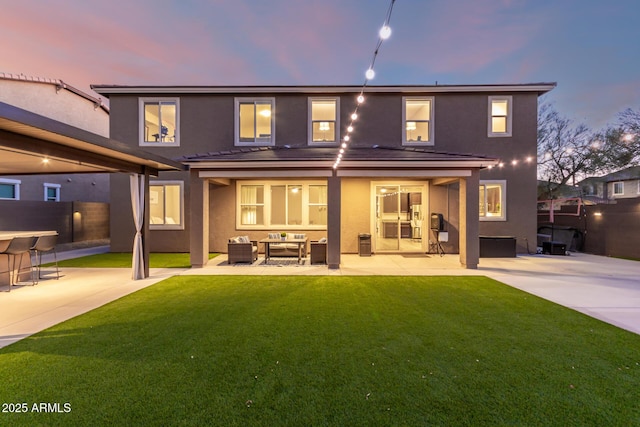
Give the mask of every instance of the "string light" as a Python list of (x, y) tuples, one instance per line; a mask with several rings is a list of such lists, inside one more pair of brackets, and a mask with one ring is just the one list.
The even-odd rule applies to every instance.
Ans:
[(371, 80), (375, 77), (375, 73), (373, 69), (372, 70), (371, 68), (366, 71), (365, 76), (367, 80)]
[(384, 25), (380, 30), (379, 35), (382, 40), (385, 40), (389, 38), (391, 34), (391, 29), (388, 25)]
[[(390, 37), (391, 33), (391, 29), (389, 26), (390, 19), (395, 0), (391, 0), (385, 19), (384, 23), (378, 34), (379, 38), (375, 49), (371, 63), (365, 74), (365, 79), (360, 92), (356, 99), (357, 103), (354, 111), (351, 116), (351, 122), (346, 129), (347, 133), (351, 133), (354, 130), (353, 123), (357, 120), (358, 116), (357, 112), (359, 105), (363, 104), (365, 100), (364, 94), (364, 90), (369, 80), (372, 80), (375, 76), (374, 65), (381, 46), (382, 42)], [(347, 134), (343, 138), (343, 142), (334, 162), (333, 167), (334, 171), (338, 167), (345, 152), (348, 147), (350, 136)]]

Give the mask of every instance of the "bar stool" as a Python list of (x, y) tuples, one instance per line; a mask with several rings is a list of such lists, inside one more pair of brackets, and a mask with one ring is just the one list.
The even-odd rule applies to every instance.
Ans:
[[(17, 283), (21, 273), (27, 270), (31, 273), (32, 284), (34, 285), (38, 283), (34, 277), (34, 273), (31, 261), (30, 250), (33, 243), (33, 237), (14, 237), (11, 241), (8, 246), (2, 254), (6, 254), (8, 257), (8, 265), (11, 257), (13, 257), (12, 265), (9, 271), (10, 273), (9, 291), (11, 286)], [(25, 254), (27, 253), (29, 262), (27, 266), (23, 266), (23, 259)], [(19, 261), (16, 268), (16, 261), (19, 256)]]
[(7, 255), (7, 269), (6, 271), (2, 271), (3, 275), (5, 272), (8, 276), (7, 284), (9, 282), (9, 286), (8, 290), (9, 292), (11, 288), (11, 284), (10, 255), (5, 252), (8, 248), (12, 240), (12, 238), (9, 239), (0, 241), (0, 255)]
[(53, 235), (49, 235), (37, 237), (31, 249), (35, 256), (36, 264), (37, 278), (42, 279), (41, 273), (42, 255), (44, 253), (53, 251), (54, 258), (55, 262), (56, 274), (56, 280), (60, 278), (57, 258), (57, 254), (55, 248), (56, 242), (57, 244), (58, 234)]

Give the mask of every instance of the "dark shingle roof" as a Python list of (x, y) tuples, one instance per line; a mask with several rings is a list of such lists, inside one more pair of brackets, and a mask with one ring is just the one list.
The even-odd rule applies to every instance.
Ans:
[[(269, 147), (239, 147), (229, 150), (193, 154), (180, 157), (174, 160), (191, 163), (218, 161), (322, 161), (334, 161), (339, 147), (278, 146)], [(353, 146), (346, 150), (342, 161), (393, 161), (404, 160), (408, 161), (469, 160), (493, 160), (493, 157), (472, 154), (435, 151), (427, 148), (409, 147), (397, 147), (373, 145), (374, 146)]]

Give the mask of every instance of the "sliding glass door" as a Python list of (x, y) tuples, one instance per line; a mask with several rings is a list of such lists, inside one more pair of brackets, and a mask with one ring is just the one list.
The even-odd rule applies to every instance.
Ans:
[(375, 228), (375, 252), (425, 252), (422, 237), (423, 233), (424, 213), (423, 200), (427, 200), (424, 196), (426, 186), (421, 184), (392, 184), (376, 183), (373, 187), (375, 198), (374, 218)]

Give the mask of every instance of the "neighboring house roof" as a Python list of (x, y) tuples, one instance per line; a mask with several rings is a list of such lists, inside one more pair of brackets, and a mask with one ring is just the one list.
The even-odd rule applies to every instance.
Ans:
[[(316, 93), (320, 94), (333, 93), (350, 93), (363, 91), (362, 86), (346, 85), (316, 85), (294, 86), (147, 86), (107, 85), (92, 84), (91, 88), (98, 93), (107, 97), (111, 94), (159, 94), (163, 93), (198, 94), (204, 93), (211, 94), (273, 93)], [(381, 86), (369, 85), (364, 88), (364, 92), (385, 93), (401, 92), (406, 93), (415, 92), (419, 93), (427, 91), (435, 93), (470, 92), (536, 92), (541, 95), (555, 88), (556, 83), (530, 83), (526, 84), (502, 84), (480, 85), (387, 85)]]
[(619, 181), (630, 180), (635, 180), (640, 179), (640, 166), (633, 166), (622, 170), (611, 173), (602, 177), (605, 182)]
[(100, 108), (109, 114), (109, 108), (103, 103), (102, 99), (94, 97), (78, 89), (59, 79), (54, 79), (29, 76), (22, 74), (0, 72), (0, 80), (8, 80), (28, 82), (52, 85), (55, 86), (56, 90), (65, 90), (75, 94), (93, 103), (96, 108)]
[[(156, 173), (160, 170), (183, 170), (184, 166), (169, 159), (131, 147), (123, 143), (31, 112), (0, 101), (0, 173), (5, 175), (26, 174), (92, 172), (127, 172), (142, 173), (143, 168), (147, 168)], [(45, 164), (42, 159), (48, 160)]]
[[(286, 166), (313, 167), (331, 169), (338, 148), (332, 147), (283, 146), (271, 146), (269, 147), (241, 147), (237, 149), (189, 155), (174, 159), (197, 169), (238, 167), (253, 168), (258, 168)], [(369, 147), (363, 146), (351, 146), (344, 154), (341, 164), (341, 169), (352, 167), (366, 167), (415, 169), (436, 168), (481, 168), (498, 165), (498, 160), (490, 157), (480, 155), (442, 152), (411, 147), (395, 147), (374, 145)]]
[(640, 179), (640, 166), (633, 166), (627, 168), (598, 177), (592, 177), (586, 178), (579, 183), (578, 186), (591, 185), (599, 183), (606, 183), (618, 181), (632, 180), (636, 180)]
[(102, 103), (102, 99), (92, 96), (77, 89), (58, 79), (51, 79), (4, 73), (0, 73), (0, 101), (49, 118), (104, 136), (109, 138), (109, 109)]

